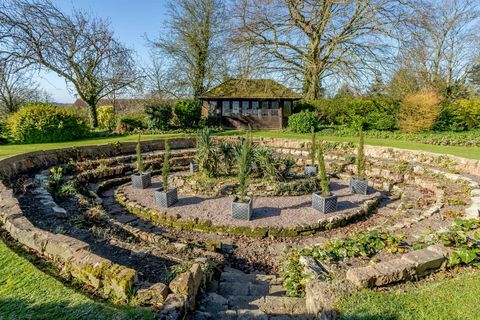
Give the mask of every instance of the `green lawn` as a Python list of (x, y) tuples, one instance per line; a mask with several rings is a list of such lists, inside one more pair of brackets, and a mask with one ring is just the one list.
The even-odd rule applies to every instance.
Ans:
[(121, 307), (101, 302), (95, 301), (91, 298), (84, 295), (77, 290), (66, 286), (61, 282), (38, 269), (22, 254), (18, 254), (11, 249), (0, 239), (0, 319), (13, 319), (17, 320), (26, 319), (64, 320), (97, 319), (154, 319), (151, 311), (144, 309), (129, 307)]
[[(467, 158), (480, 160), (480, 148), (476, 147), (440, 146), (407, 141), (373, 138), (365, 138), (366, 144), (377, 146), (382, 146), (425, 151), (442, 154), (449, 154)], [(0, 158), (22, 153), (38, 150), (45, 150), (66, 147), (116, 142), (136, 141), (139, 137), (135, 135), (130, 136), (97, 138), (71, 142), (51, 143), (36, 144), (16, 145), (6, 145), (0, 146)], [(309, 139), (309, 134), (301, 134), (287, 133), (275, 131), (255, 131), (251, 134), (256, 137), (268, 137), (294, 139)], [(187, 134), (161, 134), (157, 135), (143, 135), (141, 140), (151, 140), (163, 138), (168, 138), (190, 136)], [(322, 139), (332, 141), (340, 141), (355, 142), (359, 139), (352, 137), (318, 136)], [(241, 135), (245, 133), (244, 131), (226, 131), (220, 135)]]
[(465, 320), (469, 319), (473, 320), (480, 319), (480, 274), (479, 270), (475, 272), (468, 271), (449, 280), (445, 280), (414, 283), (408, 284), (405, 290), (400, 291), (392, 290), (381, 292), (370, 290), (365, 290), (348, 297), (338, 305), (344, 319), (408, 320), (412, 319)]

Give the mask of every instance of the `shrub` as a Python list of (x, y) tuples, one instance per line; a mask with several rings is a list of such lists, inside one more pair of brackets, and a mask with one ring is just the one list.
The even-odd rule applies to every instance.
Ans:
[(102, 106), (97, 108), (97, 114), (99, 126), (100, 128), (105, 129), (109, 131), (113, 131), (115, 128), (117, 119), (115, 109), (111, 106)]
[(84, 120), (78, 116), (72, 111), (65, 107), (60, 107), (44, 104), (33, 104), (24, 107), (9, 117), (7, 121), (9, 133), (16, 142), (23, 143), (35, 143), (54, 142), (75, 140), (86, 137), (89, 133), (89, 128)]
[(292, 115), (288, 119), (288, 125), (287, 129), (292, 132), (297, 133), (307, 133), (311, 132), (311, 127), (317, 129), (319, 125), (319, 121), (316, 112), (308, 111), (302, 111)]
[(238, 177), (239, 187), (238, 187), (240, 199), (241, 201), (245, 198), (252, 167), (251, 165), (253, 149), (252, 145), (252, 141), (250, 137), (248, 137), (242, 141), (240, 148), (240, 152), (237, 160), (238, 172)]
[(170, 123), (172, 119), (173, 113), (172, 107), (164, 104), (150, 104), (145, 106), (145, 113), (148, 123), (148, 127), (152, 129), (168, 130), (170, 127)]
[(120, 134), (126, 131), (132, 131), (135, 129), (141, 129), (145, 128), (144, 119), (142, 115), (125, 115), (127, 116), (122, 116), (119, 120), (119, 124), (117, 130)]
[(176, 125), (182, 128), (187, 128), (198, 127), (201, 117), (201, 111), (202, 109), (200, 101), (196, 100), (183, 99), (178, 101), (175, 105), (174, 109)]
[[(329, 99), (322, 99), (302, 102), (297, 104), (303, 109), (316, 110), (319, 118), (320, 125), (336, 125), (353, 126), (354, 119), (361, 117), (365, 120), (365, 129), (390, 130), (396, 129), (396, 116), (398, 112), (398, 103), (390, 99), (384, 98), (366, 99), (368, 98), (331, 98)], [(309, 104), (311, 107), (304, 106)]]
[(468, 99), (454, 101), (442, 103), (441, 113), (434, 129), (441, 131), (465, 131), (480, 128), (480, 100), (478, 99), (466, 100)]
[(409, 133), (415, 133), (429, 130), (434, 126), (440, 114), (440, 107), (441, 99), (436, 91), (428, 89), (412, 94), (406, 96), (401, 103), (398, 116), (398, 121), (400, 129), (404, 132)]
[(364, 150), (364, 135), (363, 130), (364, 129), (360, 128), (359, 133), (359, 143), (357, 147), (357, 155), (356, 160), (357, 176), (355, 176), (359, 179), (365, 179), (366, 176), (365, 171), (366, 162)]

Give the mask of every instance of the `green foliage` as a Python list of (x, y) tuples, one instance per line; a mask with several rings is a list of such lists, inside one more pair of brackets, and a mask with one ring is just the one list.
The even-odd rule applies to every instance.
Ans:
[(166, 130), (170, 129), (171, 124), (170, 123), (172, 119), (173, 115), (173, 111), (171, 105), (159, 104), (150, 104), (145, 106), (145, 110), (144, 110), (148, 123), (149, 128), (154, 129)]
[(435, 90), (423, 90), (416, 93), (408, 95), (402, 100), (398, 114), (398, 123), (401, 131), (407, 133), (414, 133), (427, 131), (433, 128), (440, 114), (440, 110), (441, 98)]
[(21, 143), (34, 143), (51, 142), (70, 141), (80, 139), (89, 135), (89, 129), (85, 120), (78, 116), (71, 110), (65, 107), (61, 107), (45, 104), (33, 104), (24, 107), (7, 118), (7, 125), (9, 133), (16, 142)]
[(288, 123), (287, 130), (291, 132), (298, 133), (310, 133), (312, 126), (315, 130), (319, 127), (319, 122), (318, 117), (316, 112), (308, 111), (301, 111), (301, 112), (293, 114), (288, 118)]
[(264, 146), (257, 146), (253, 147), (252, 156), (252, 160), (253, 164), (252, 173), (257, 176), (274, 181), (284, 181), (286, 178), (289, 172), (295, 164), (294, 160), (290, 158), (285, 158), (279, 157), (274, 155), (273, 151), (269, 148)]
[(219, 158), (218, 148), (216, 148), (212, 139), (212, 131), (208, 128), (203, 128), (197, 136), (196, 151), (196, 160), (198, 164), (200, 172), (206, 173), (209, 177), (215, 176), (217, 173)]
[(365, 179), (365, 173), (366, 167), (365, 169), (366, 162), (364, 150), (364, 136), (363, 129), (359, 129), (359, 143), (357, 149), (356, 165), (357, 169), (357, 178), (360, 179)]
[(218, 145), (219, 154), (220, 153), (226, 170), (226, 174), (230, 176), (233, 167), (235, 163), (235, 156), (236, 156), (234, 147), (231, 143), (225, 142), (223, 142)]
[(442, 104), (440, 116), (435, 126), (435, 130), (444, 131), (466, 131), (480, 128), (480, 99), (473, 99), (471, 100), (463, 99), (461, 100), (445, 102)]
[(318, 152), (317, 156), (318, 164), (318, 173), (320, 181), (320, 185), (322, 190), (322, 193), (323, 197), (329, 197), (330, 195), (330, 191), (329, 178), (328, 180), (325, 164), (322, 144), (319, 141), (318, 146)]
[(196, 100), (183, 99), (178, 101), (175, 105), (174, 109), (175, 117), (175, 123), (178, 127), (183, 128), (197, 128), (201, 118), (201, 113), (202, 107), (200, 101)]
[(137, 169), (139, 173), (143, 173), (144, 171), (144, 165), (142, 153), (141, 142), (141, 137), (139, 134), (138, 139), (136, 146), (136, 155)]
[(299, 264), (299, 260), (300, 256), (308, 256), (320, 261), (327, 263), (360, 256), (371, 257), (382, 250), (386, 250), (393, 253), (402, 252), (403, 235), (391, 235), (390, 233), (377, 230), (366, 231), (355, 233), (344, 239), (335, 239), (327, 240), (323, 246), (318, 246), (311, 248), (306, 248), (299, 251), (291, 249), (284, 259), (281, 268), (281, 274), (289, 296), (304, 296), (304, 284), (306, 280), (305, 275), (302, 274), (303, 269)]
[(105, 129), (109, 131), (113, 131), (115, 128), (117, 120), (117, 116), (115, 110), (113, 106), (101, 106), (97, 108), (97, 113), (98, 123), (100, 128)]
[(365, 121), (365, 129), (392, 130), (396, 128), (396, 117), (399, 106), (398, 102), (385, 98), (337, 98), (323, 99), (301, 102), (304, 109), (306, 105), (310, 105), (309, 110), (315, 110), (319, 119), (319, 125), (341, 125), (351, 127), (353, 126), (355, 118), (362, 117)]
[(240, 148), (240, 152), (238, 156), (237, 162), (238, 170), (238, 177), (239, 185), (238, 189), (241, 200), (246, 196), (247, 185), (249, 180), (252, 168), (252, 155), (253, 151), (252, 146), (252, 140), (249, 136), (241, 142)]
[(62, 167), (54, 168), (54, 167), (50, 169), (50, 172), (47, 178), (47, 180), (46, 187), (49, 192), (54, 195), (58, 195), (60, 192), (62, 185), (63, 170)]
[(170, 148), (169, 141), (165, 139), (165, 150), (162, 168), (162, 179), (164, 192), (166, 192), (169, 190), (168, 179), (170, 172)]
[(119, 120), (119, 126), (125, 128), (126, 131), (132, 131), (135, 129), (141, 129), (146, 127), (145, 124), (145, 120), (143, 116), (139, 114), (135, 115), (128, 115), (122, 116)]

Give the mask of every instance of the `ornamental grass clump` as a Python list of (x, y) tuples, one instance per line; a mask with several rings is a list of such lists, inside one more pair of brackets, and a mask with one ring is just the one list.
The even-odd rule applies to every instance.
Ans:
[(217, 173), (218, 166), (219, 152), (212, 139), (212, 131), (208, 128), (203, 128), (199, 133), (197, 137), (196, 150), (196, 159), (200, 171), (210, 177), (214, 177)]
[(162, 176), (163, 188), (166, 193), (169, 190), (168, 179), (170, 172), (170, 146), (168, 140), (166, 140), (165, 143), (165, 150), (163, 162), (162, 171)]

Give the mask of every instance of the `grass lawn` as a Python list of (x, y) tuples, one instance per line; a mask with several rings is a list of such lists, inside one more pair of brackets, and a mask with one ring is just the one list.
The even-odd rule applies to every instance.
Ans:
[(480, 273), (468, 271), (462, 273), (449, 280), (432, 281), (406, 284), (406, 290), (390, 290), (386, 292), (381, 292), (370, 290), (365, 290), (348, 297), (339, 303), (339, 309), (342, 313), (342, 319), (373, 319), (392, 320), (429, 319), (470, 320), (480, 319)]
[(58, 320), (103, 319), (154, 319), (151, 311), (144, 309), (129, 307), (120, 307), (102, 302), (98, 302), (74, 289), (66, 286), (61, 282), (36, 268), (33, 264), (29, 262), (23, 254), (19, 255), (13, 251), (0, 239), (0, 319), (13, 319), (17, 320), (28, 319), (43, 319), (47, 320), (54, 319)]
[[(389, 139), (369, 138), (365, 138), (365, 143), (371, 145), (425, 151), (442, 154), (449, 154), (462, 157), (480, 160), (480, 148), (476, 147), (442, 146), (423, 144), (421, 143)], [(0, 146), (0, 158), (32, 151), (53, 149), (63, 147), (80, 146), (105, 143), (135, 141), (139, 138), (136, 134), (131, 136), (96, 138), (70, 142), (51, 143), (16, 145), (6, 145)], [(255, 131), (251, 134), (256, 137), (267, 137), (293, 139), (310, 139), (310, 134), (301, 134), (287, 133), (276, 131)], [(151, 140), (165, 138), (182, 137), (191, 136), (190, 134), (177, 134), (142, 135), (142, 140)], [(358, 138), (354, 137), (318, 136), (322, 139), (332, 141), (358, 142)], [(244, 135), (244, 131), (231, 130), (222, 133), (219, 135)]]

